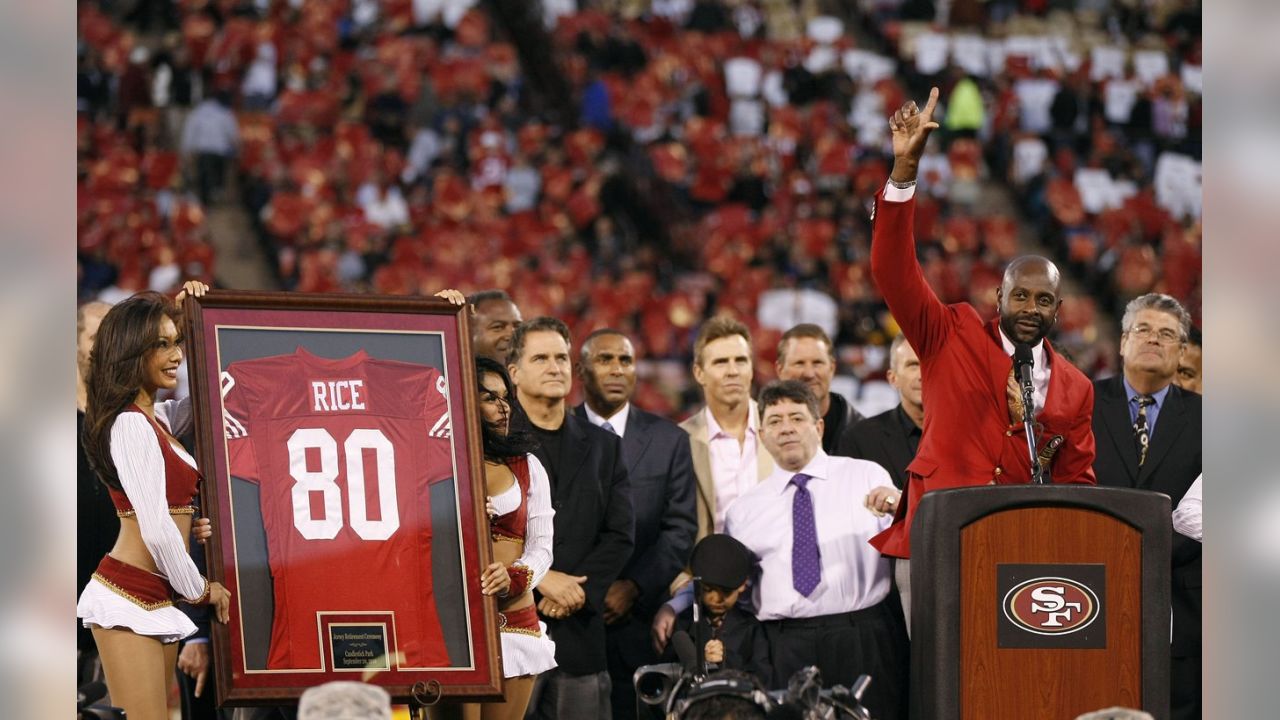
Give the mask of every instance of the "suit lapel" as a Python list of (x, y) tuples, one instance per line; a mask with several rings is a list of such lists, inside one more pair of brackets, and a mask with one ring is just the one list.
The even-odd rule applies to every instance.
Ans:
[[(757, 482), (762, 482), (773, 472), (775, 465), (773, 458), (765, 447), (761, 438), (759, 425), (757, 423), (756, 430)], [(749, 400), (749, 419), (759, 419), (759, 408), (755, 400)]]
[(757, 437), (757, 482), (762, 482), (773, 472), (775, 465), (772, 457), (761, 440)]
[(1114, 444), (1118, 456), (1122, 461), (1126, 475), (1126, 484), (1136, 488), (1138, 477), (1137, 452), (1133, 440), (1133, 430), (1128, 411), (1126, 395), (1121, 377), (1116, 375), (1104, 387), (1105, 391), (1096, 395), (1095, 401), (1103, 404), (1101, 415), (1107, 430), (1106, 434)]
[(989, 380), (994, 391), (992, 396), (998, 407), (1002, 408), (1007, 420), (1008, 410), (1007, 387), (1009, 378), (1013, 365), (1012, 356), (1005, 353), (999, 332), (998, 318), (988, 321), (987, 328), (987, 333), (994, 344), (990, 350), (991, 356), (990, 362), (986, 363), (990, 373)]
[(634, 479), (636, 475), (636, 470), (653, 437), (647, 432), (648, 424), (648, 419), (640, 413), (633, 404), (628, 415), (627, 423), (622, 440), (624, 461), (629, 476)]
[(896, 413), (890, 417), (890, 422), (883, 424), (881, 429), (886, 438), (886, 447), (890, 448), (891, 460), (895, 468), (904, 468), (911, 463), (912, 457), (908, 436), (902, 432), (898, 426), (900, 419)]
[(1047, 337), (1044, 341), (1046, 361), (1050, 369), (1048, 386), (1046, 390), (1045, 405), (1041, 412), (1047, 414), (1051, 413), (1056, 415), (1058, 411), (1058, 406), (1062, 401), (1065, 383), (1065, 373), (1055, 371), (1059, 364), (1069, 362), (1054, 353)]
[[(573, 452), (566, 456), (565, 472), (563, 477), (564, 485), (568, 486), (576, 483), (578, 474), (589, 453), (589, 439), (583, 424), (589, 422), (572, 416), (566, 416), (569, 434), (568, 441), (574, 443), (573, 447), (582, 448), (582, 452)], [(567, 496), (567, 486), (558, 489), (563, 496)]]
[[(623, 458), (629, 476), (634, 476), (634, 471), (648, 446), (651, 439), (646, 430), (650, 421), (633, 404), (627, 418), (627, 425), (622, 431), (621, 439)], [(592, 423), (586, 412), (585, 403), (574, 407), (574, 415), (586, 424)]]
[(713, 526), (715, 502), (715, 493), (712, 484), (710, 463), (708, 430), (705, 420), (705, 407), (696, 412), (684, 425), (690, 437), (690, 447), (698, 495), (701, 501), (698, 506), (699, 537), (705, 536)]
[(1166, 395), (1164, 404), (1160, 410), (1154, 432), (1151, 438), (1147, 458), (1138, 475), (1138, 487), (1146, 487), (1151, 484), (1155, 470), (1169, 451), (1177, 442), (1186, 424), (1181, 398), (1173, 387)]

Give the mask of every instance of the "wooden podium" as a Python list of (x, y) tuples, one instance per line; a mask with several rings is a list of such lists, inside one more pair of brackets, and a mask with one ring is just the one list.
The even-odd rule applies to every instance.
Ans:
[(912, 672), (911, 718), (923, 720), (1071, 720), (1079, 714), (1114, 706), (1143, 709), (1159, 720), (1168, 718), (1169, 695), (1171, 510), (1169, 497), (1147, 491), (1067, 485), (1001, 485), (930, 492), (922, 498), (911, 533)]

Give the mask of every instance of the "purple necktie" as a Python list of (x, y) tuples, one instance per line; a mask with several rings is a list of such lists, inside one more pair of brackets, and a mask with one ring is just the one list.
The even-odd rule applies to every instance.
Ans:
[(796, 486), (792, 507), (793, 523), (792, 569), (793, 579), (793, 588), (807, 598), (820, 583), (821, 575), (820, 554), (817, 540), (812, 497), (806, 486), (812, 477), (802, 473), (794, 476), (790, 482)]

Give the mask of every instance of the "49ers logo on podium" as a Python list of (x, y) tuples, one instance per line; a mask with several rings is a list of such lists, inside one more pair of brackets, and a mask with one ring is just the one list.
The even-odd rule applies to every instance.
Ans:
[(1105, 619), (1103, 603), (1105, 596), (1105, 568), (1101, 565), (1023, 565), (1001, 564), (997, 569), (999, 592), (999, 647), (1053, 647), (1098, 648), (1105, 647)]
[(1099, 606), (1097, 597), (1091, 589), (1070, 579), (1055, 577), (1043, 577), (1026, 581), (1015, 587), (1006, 594), (1003, 604), (1003, 610), (1008, 619), (1029, 632), (1048, 635), (1058, 635), (1076, 632), (1088, 626), (1097, 618)]

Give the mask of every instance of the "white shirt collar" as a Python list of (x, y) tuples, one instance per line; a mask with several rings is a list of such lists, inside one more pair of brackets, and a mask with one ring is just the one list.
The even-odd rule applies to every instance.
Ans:
[[(718, 435), (723, 434), (727, 434), (716, 420), (708, 404), (704, 409), (707, 425), (708, 439), (714, 439)], [(758, 420), (757, 413), (757, 406), (755, 401), (749, 399), (747, 434), (753, 436), (757, 435)]]
[(815, 455), (804, 467), (797, 471), (787, 470), (777, 465), (766, 482), (778, 484), (775, 489), (777, 494), (785, 492), (792, 478), (798, 474), (804, 474), (816, 479), (826, 480), (830, 478), (830, 456), (819, 446)]
[[(1032, 355), (1035, 369), (1039, 370), (1047, 367), (1045, 346), (1043, 337), (1036, 345), (1032, 346)], [(1015, 350), (1014, 343), (1008, 338), (1003, 329), (998, 326), (998, 330), (1003, 348), (1008, 355), (1012, 356)]]
[(616, 412), (610, 418), (605, 418), (593, 411), (589, 404), (584, 402), (583, 406), (585, 410), (588, 420), (594, 425), (600, 427), (607, 421), (618, 436), (623, 437), (625, 433), (629, 415), (630, 403), (626, 403)]

